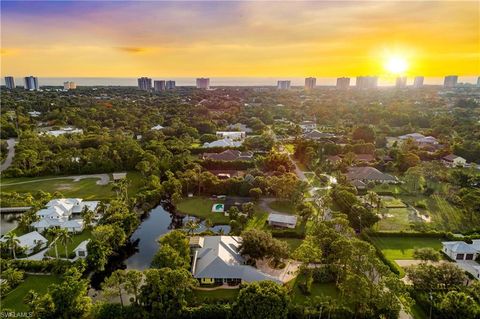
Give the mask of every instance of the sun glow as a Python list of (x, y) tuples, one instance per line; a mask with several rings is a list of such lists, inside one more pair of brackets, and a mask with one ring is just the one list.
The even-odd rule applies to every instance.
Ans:
[(408, 63), (405, 58), (396, 56), (391, 56), (393, 57), (389, 57), (384, 66), (386, 70), (392, 73), (397, 75), (399, 74), (403, 74), (408, 68)]

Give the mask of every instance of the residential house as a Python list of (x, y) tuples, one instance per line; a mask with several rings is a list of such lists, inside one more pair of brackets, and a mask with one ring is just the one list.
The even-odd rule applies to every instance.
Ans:
[(190, 245), (193, 256), (193, 260), (191, 270), (193, 277), (197, 279), (202, 284), (228, 285), (235, 286), (243, 282), (252, 282), (266, 280), (270, 280), (278, 283), (282, 283), (279, 279), (264, 273), (252, 266), (246, 265), (246, 261), (239, 251), (241, 243), (241, 237), (231, 236), (205, 236), (203, 237), (192, 237), (190, 240)]
[(336, 137), (335, 136), (335, 135), (331, 133), (329, 133), (321, 132), (317, 130), (313, 130), (308, 132), (303, 135), (303, 138), (313, 140), (328, 140)]
[(357, 180), (361, 181), (366, 184), (370, 182), (381, 183), (396, 183), (398, 182), (397, 178), (391, 175), (380, 172), (379, 170), (373, 167), (349, 167), (346, 174), (347, 180), (351, 182)]
[(286, 228), (290, 228), (292, 229), (296, 227), (297, 220), (297, 216), (291, 215), (280, 214), (274, 213), (270, 213), (268, 217), (267, 221), (270, 226), (277, 227)]
[[(46, 248), (48, 241), (47, 239), (38, 232), (37, 231), (33, 231), (33, 232), (28, 233), (21, 236), (17, 237), (18, 242), (18, 246), (24, 249), (25, 253), (28, 255), (32, 254), (34, 252), (35, 248), (40, 249)], [(6, 241), (5, 237), (0, 239), (1, 243)]]
[(221, 161), (236, 161), (238, 160), (249, 161), (253, 159), (253, 152), (248, 151), (244, 152), (243, 152), (236, 150), (226, 150), (220, 153), (205, 153), (202, 155), (202, 159), (206, 160), (206, 159), (210, 160)]
[(453, 260), (475, 260), (480, 254), (480, 239), (476, 239), (472, 241), (472, 244), (468, 244), (462, 241), (456, 241), (442, 242), (442, 247), (443, 245), (442, 251)]
[(443, 157), (442, 160), (443, 164), (449, 167), (464, 167), (466, 164), (466, 159), (463, 158), (459, 156), (453, 154), (449, 154), (449, 155)]
[(85, 258), (89, 255), (88, 254), (87, 246), (90, 241), (90, 239), (89, 239), (81, 242), (73, 251), (75, 254), (77, 258)]
[(316, 129), (316, 123), (313, 121), (304, 121), (298, 124), (302, 130), (304, 132), (308, 132)]
[(334, 156), (328, 156), (326, 157), (326, 161), (333, 165), (335, 165), (339, 164), (342, 160), (342, 158), (341, 157), (337, 155), (332, 155)]
[(165, 128), (161, 125), (158, 125), (154, 126), (150, 129), (153, 130), (158, 130), (156, 131), (161, 130)]
[(355, 154), (355, 161), (361, 163), (370, 163), (375, 162), (375, 156), (372, 154)]
[(247, 125), (241, 123), (237, 123), (235, 124), (231, 124), (227, 126), (227, 129), (237, 131), (242, 131), (247, 133), (251, 133), (254, 131), (251, 128), (247, 127)]
[(243, 140), (246, 136), (246, 132), (242, 131), (217, 131), (215, 135), (219, 138), (225, 139), (229, 139), (233, 141), (238, 141)]
[(239, 147), (242, 145), (243, 141), (232, 141), (232, 140), (228, 138), (224, 138), (224, 139), (219, 140), (208, 143), (209, 142), (204, 143), (203, 146), (205, 148), (219, 148), (224, 147), (222, 148), (229, 147), (233, 147), (231, 148)]

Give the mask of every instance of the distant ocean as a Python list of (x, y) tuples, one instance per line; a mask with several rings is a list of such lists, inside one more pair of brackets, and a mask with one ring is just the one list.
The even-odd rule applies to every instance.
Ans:
[[(79, 86), (137, 86), (137, 78), (92, 77), (39, 77), (39, 82), (40, 86), (63, 86), (63, 82), (68, 81), (74, 81)], [(277, 80), (290, 80), (292, 86), (303, 86), (305, 78), (293, 77), (210, 77), (210, 86), (276, 86)], [(175, 80), (177, 86), (195, 86), (195, 78), (183, 77), (158, 77), (152, 76), (152, 80)], [(317, 86), (331, 86), (336, 84), (336, 78), (317, 77)], [(439, 77), (426, 77), (424, 81), (425, 85), (438, 85), (443, 84), (443, 78)], [(458, 82), (461, 83), (466, 83), (477, 84), (477, 77), (473, 76), (460, 76)], [(379, 86), (388, 86), (395, 84), (395, 78), (385, 78), (379, 77)], [(15, 77), (16, 86), (24, 86), (23, 78), (19, 77)], [(413, 77), (407, 77), (408, 85), (413, 84)], [(355, 85), (355, 77), (351, 77), (351, 85)], [(1, 85), (5, 84), (3, 75), (1, 79)]]

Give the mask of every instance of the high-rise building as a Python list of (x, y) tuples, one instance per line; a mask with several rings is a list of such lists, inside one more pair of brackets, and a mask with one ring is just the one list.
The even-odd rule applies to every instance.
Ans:
[(210, 79), (208, 78), (197, 78), (196, 81), (196, 87), (199, 89), (209, 89), (210, 87)]
[(407, 77), (403, 76), (399, 77), (397, 77), (396, 80), (396, 88), (405, 88), (407, 83)]
[(38, 78), (36, 77), (31, 76), (23, 78), (25, 79), (25, 89), (28, 90), (38, 90), (39, 88)]
[(415, 88), (419, 88), (423, 87), (424, 79), (424, 77), (422, 76), (417, 76), (414, 78), (414, 82), (413, 87)]
[(378, 77), (374, 76), (358, 76), (356, 79), (356, 87), (360, 89), (370, 89), (377, 88), (378, 84)]
[(316, 78), (312, 77), (307, 77), (309, 78), (305, 78), (305, 89), (308, 90), (314, 89), (316, 85)]
[(278, 81), (277, 82), (277, 89), (282, 90), (286, 90), (290, 89), (291, 83), (291, 81), (287, 80), (280, 80)]
[(346, 77), (340, 77), (342, 78), (337, 78), (336, 87), (338, 89), (345, 90), (349, 88), (350, 84), (350, 78)]
[(152, 86), (152, 79), (147, 77), (140, 77), (142, 78), (138, 78), (138, 88), (142, 90), (149, 91), (151, 90)]
[(154, 91), (158, 92), (163, 91), (165, 91), (166, 87), (166, 83), (165, 80), (157, 80), (155, 81), (154, 82)]
[(166, 90), (172, 90), (176, 88), (176, 82), (172, 80), (168, 80), (167, 82), (166, 80), (165, 86)]
[(71, 90), (76, 89), (76, 83), (72, 81), (67, 81), (65, 82), (64, 83), (64, 90)]
[(15, 81), (13, 76), (6, 76), (5, 79), (5, 84), (7, 89), (15, 89), (16, 85), (15, 87)]
[(457, 86), (458, 76), (454, 75), (448, 75), (450, 76), (446, 76), (444, 80), (444, 87), (447, 88), (451, 88)]

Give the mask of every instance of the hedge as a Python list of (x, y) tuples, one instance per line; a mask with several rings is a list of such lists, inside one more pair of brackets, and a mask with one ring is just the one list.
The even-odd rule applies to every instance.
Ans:
[(291, 238), (304, 239), (305, 237), (305, 231), (300, 231), (293, 229), (285, 230), (281, 230), (275, 229), (271, 231), (273, 237), (280, 238)]
[(2, 259), (0, 263), (0, 269), (3, 270), (12, 267), (28, 272), (43, 273), (52, 273), (61, 274), (65, 272), (69, 268), (73, 265), (70, 261), (64, 260), (51, 259), (45, 260), (4, 260)]
[[(402, 272), (401, 268), (394, 262), (386, 258), (382, 251), (380, 250), (367, 233), (368, 232), (363, 232), (360, 234), (360, 238), (370, 243), (375, 249), (377, 255), (381, 261), (389, 267), (391, 271), (397, 275), (400, 275)], [(387, 237), (389, 236), (384, 236)]]
[(182, 319), (205, 319), (214, 318), (219, 319), (226, 318), (230, 318), (232, 314), (232, 308), (230, 304), (204, 304), (198, 307), (187, 307), (183, 309), (180, 314), (177, 318)]
[(370, 235), (368, 236), (381, 237), (413, 237), (434, 238), (455, 239), (458, 237), (455, 237), (452, 233), (432, 231), (426, 232), (407, 232), (403, 231), (395, 232), (376, 232), (369, 230), (367, 230), (363, 233)]

